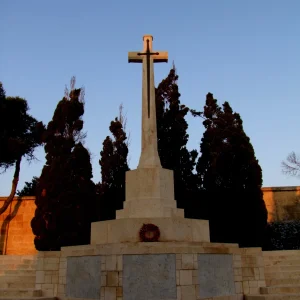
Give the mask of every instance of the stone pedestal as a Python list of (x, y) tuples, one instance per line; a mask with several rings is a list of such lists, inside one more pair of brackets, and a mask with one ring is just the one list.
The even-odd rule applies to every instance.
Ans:
[(174, 198), (174, 188), (173, 171), (158, 167), (153, 168), (138, 168), (138, 169), (126, 172), (126, 200), (124, 203), (124, 209), (117, 211), (116, 219), (131, 218), (176, 217), (184, 217), (184, 213), (183, 209), (178, 209), (176, 206), (176, 202)]
[(159, 242), (210, 242), (209, 231), (209, 224), (207, 220), (201, 220), (178, 218), (130, 218), (128, 219), (123, 219), (95, 222), (91, 224), (91, 245), (103, 244), (124, 243), (132, 243), (140, 241), (139, 235), (139, 231), (143, 224), (152, 223), (159, 227), (160, 231), (160, 235)]

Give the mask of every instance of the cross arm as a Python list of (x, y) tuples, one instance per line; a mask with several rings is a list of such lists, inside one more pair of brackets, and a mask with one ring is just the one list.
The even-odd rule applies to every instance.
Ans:
[(139, 52), (128, 52), (128, 62), (131, 63), (129, 62), (136, 63), (141, 63), (143, 58), (141, 58), (143, 57), (138, 55)]
[(158, 54), (155, 54), (150, 57), (152, 57), (154, 62), (156, 63), (157, 61), (157, 63), (162, 62), (168, 62), (168, 52), (164, 51), (158, 51)]
[[(164, 51), (160, 51), (162, 52), (157, 52), (158, 54), (151, 53), (151, 58), (152, 58), (154, 63), (164, 62), (168, 62), (168, 52)], [(143, 59), (143, 56), (137, 54), (142, 53), (140, 52), (129, 52), (128, 55), (128, 62), (131, 63), (142, 63)]]

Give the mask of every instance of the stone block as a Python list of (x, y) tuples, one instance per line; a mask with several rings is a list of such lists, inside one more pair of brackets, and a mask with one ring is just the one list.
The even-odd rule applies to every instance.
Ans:
[(117, 297), (123, 297), (123, 288), (121, 287), (117, 287), (116, 294)]
[(195, 285), (190, 285), (188, 286), (181, 286), (181, 299), (184, 300), (196, 300), (196, 289)]
[(193, 254), (182, 254), (182, 264), (181, 268), (184, 269), (193, 269), (194, 267), (194, 259)]
[(175, 270), (176, 259), (175, 254), (162, 254), (158, 255), (125, 255), (123, 258), (123, 300), (140, 299), (156, 300), (169, 299), (177, 299), (176, 278), (176, 268)]
[(160, 242), (209, 242), (209, 224), (207, 220), (202, 220), (179, 218), (132, 218), (128, 219), (122, 219), (105, 221), (95, 222), (91, 224), (91, 245), (100, 244), (123, 243), (134, 243), (140, 241), (139, 232), (140, 228), (146, 223), (152, 223), (159, 227), (160, 231)]
[(176, 269), (178, 270), (182, 269), (182, 260), (180, 259), (176, 259)]
[(131, 202), (127, 203), (125, 200), (124, 205), (124, 209), (116, 211), (116, 219), (140, 218), (141, 217), (148, 218), (157, 217), (164, 218), (179, 217), (184, 218), (184, 210), (176, 208), (176, 204), (175, 199), (173, 204), (168, 204), (169, 206), (163, 203), (166, 202), (165, 199), (160, 199), (148, 198), (135, 202)]
[(124, 209), (116, 212), (116, 219), (131, 218), (171, 217), (184, 217), (184, 213), (182, 209), (177, 209), (174, 197), (174, 190), (173, 171), (161, 168), (162, 167), (154, 167), (152, 168), (140, 168), (126, 172), (126, 199), (124, 203)]
[(122, 255), (118, 255), (117, 258), (117, 269), (118, 271), (122, 271), (123, 269), (123, 256)]
[(254, 279), (254, 268), (252, 267), (246, 267), (242, 268), (242, 275), (244, 278), (248, 278), (248, 280), (250, 279)]
[(101, 278), (101, 286), (103, 287), (107, 285), (107, 275), (102, 275)]
[(101, 277), (101, 256), (84, 256), (82, 257), (67, 257), (67, 265), (66, 288), (66, 296), (70, 298), (100, 299)]
[(235, 289), (237, 294), (243, 293), (243, 289), (242, 282), (235, 282)]
[(105, 300), (116, 300), (116, 287), (105, 287)]
[(145, 198), (158, 198), (169, 199), (174, 201), (174, 188), (173, 171), (171, 170), (160, 168), (140, 168), (126, 172), (126, 190), (125, 199), (129, 202), (135, 200), (139, 200)]
[(179, 271), (180, 273), (180, 285), (192, 285), (192, 278), (193, 280), (192, 270), (181, 270)]
[(115, 255), (107, 255), (109, 256), (105, 256), (105, 270), (109, 270), (112, 271), (117, 270), (117, 256)]
[(114, 287), (118, 286), (118, 272), (116, 271), (108, 271), (107, 274), (107, 284), (105, 285), (110, 286), (116, 286)]
[(46, 283), (53, 283), (51, 282), (52, 280), (51, 275), (45, 275), (44, 279), (44, 283), (48, 284)]
[(36, 271), (36, 282), (37, 284), (42, 283), (46, 282), (45, 281), (45, 272), (43, 271)]
[(235, 288), (233, 268), (233, 259), (232, 255), (222, 254), (198, 254), (198, 270), (199, 286), (200, 298), (208, 298), (222, 296), (227, 296), (235, 294)]

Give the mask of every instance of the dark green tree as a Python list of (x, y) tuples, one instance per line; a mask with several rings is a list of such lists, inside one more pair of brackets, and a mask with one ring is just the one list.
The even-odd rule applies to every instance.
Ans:
[(123, 202), (125, 199), (125, 174), (129, 169), (127, 160), (128, 154), (128, 139), (126, 133), (126, 119), (123, 113), (123, 108), (121, 104), (120, 109), (119, 117), (115, 118), (115, 120), (111, 122), (109, 129), (113, 137), (107, 136), (103, 143), (103, 148), (100, 154), (101, 158), (99, 161), (101, 168), (101, 182), (97, 186), (99, 201), (99, 220), (110, 220), (116, 218), (116, 210), (123, 209)]
[(25, 182), (23, 189), (21, 191), (17, 191), (17, 193), (16, 193), (19, 197), (28, 196), (34, 196), (36, 195), (36, 191), (37, 185), (39, 181), (39, 178), (35, 176), (34, 175), (31, 182)]
[(41, 137), (44, 130), (44, 125), (28, 114), (29, 108), (26, 100), (19, 97), (6, 97), (6, 95), (2, 84), (0, 81), (0, 163), (0, 169), (5, 171), (13, 165), (15, 169), (13, 177), (11, 190), (10, 194), (0, 209), (0, 215), (6, 210), (12, 201), (16, 193), (19, 180), (21, 161), (24, 156), (29, 161), (34, 159), (34, 149), (42, 143)]
[(196, 186), (196, 177), (193, 171), (196, 163), (196, 159), (198, 154), (196, 150), (189, 151), (186, 146), (188, 141), (189, 136), (187, 133), (188, 125), (185, 118), (189, 111), (189, 108), (180, 103), (180, 95), (177, 80), (178, 82), (178, 78), (174, 64), (167, 77), (163, 79), (156, 89), (156, 108), (157, 124), (158, 146), (158, 150), (161, 162), (163, 168), (174, 170), (175, 199), (177, 200), (177, 206), (181, 208), (185, 208), (185, 216), (190, 217), (189, 205), (188, 201), (194, 197)]
[(67, 246), (87, 244), (90, 242), (90, 232), (91, 222), (95, 220), (95, 204), (96, 199), (95, 186), (91, 179), (92, 177), (92, 167), (90, 161), (90, 155), (87, 149), (83, 146), (82, 141), (85, 135), (82, 133), (83, 125), (82, 116), (84, 113), (83, 89), (75, 89), (75, 78), (73, 77), (71, 81), (71, 87), (70, 92), (66, 91), (65, 96), (58, 104), (56, 108), (52, 119), (48, 124), (44, 137), (46, 157), (46, 162), (44, 166), (37, 186), (35, 215), (31, 223), (32, 229), (35, 236), (34, 242), (37, 250), (41, 251), (58, 250), (63, 246)]
[(209, 208), (209, 215), (211, 238), (211, 242), (229, 242), (238, 243), (242, 246), (262, 246), (263, 233), (267, 223), (267, 213), (261, 189), (262, 185), (262, 170), (255, 156), (254, 150), (249, 138), (244, 131), (242, 119), (238, 113), (234, 113), (228, 102), (225, 102), (221, 108), (211, 93), (206, 96), (206, 103), (203, 114), (205, 131), (200, 145), (201, 155), (197, 163), (197, 173), (199, 177), (199, 184), (203, 192), (202, 196), (206, 197)]

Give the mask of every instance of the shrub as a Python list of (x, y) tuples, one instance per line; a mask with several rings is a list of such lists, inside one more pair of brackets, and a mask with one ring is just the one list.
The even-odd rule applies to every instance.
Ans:
[(296, 220), (292, 221), (287, 221), (268, 223), (265, 233), (265, 237), (264, 241), (263, 250), (291, 250), (300, 249), (300, 220)]

